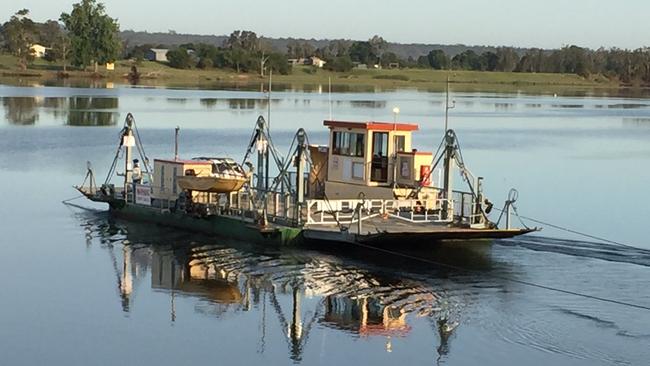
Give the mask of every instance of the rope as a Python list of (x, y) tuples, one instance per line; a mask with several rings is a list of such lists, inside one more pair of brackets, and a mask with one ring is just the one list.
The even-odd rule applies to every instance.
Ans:
[(69, 202), (86, 196), (82, 195), (80, 195), (78, 196), (61, 201), (63, 204), (67, 204)]
[[(631, 248), (636, 249), (641, 249), (637, 246), (623, 243), (616, 241), (593, 235), (582, 232), (543, 221), (524, 216), (519, 215), (515, 209), (514, 211), (519, 218), (543, 225), (559, 230), (567, 232), (585, 237), (592, 239), (619, 246)], [(504, 210), (495, 207), (495, 209), (499, 211), (504, 212)]]
[(127, 116), (127, 120), (130, 116), (135, 131), (135, 135), (137, 140), (136, 148), (137, 147), (139, 153), (145, 167), (146, 172), (151, 178), (151, 172), (152, 170), (149, 164), (149, 160), (144, 149), (144, 146), (142, 142), (136, 121), (130, 112)]
[(72, 207), (80, 209), (91, 212), (99, 213), (105, 211), (97, 209), (86, 207), (72, 203), (64, 201), (62, 201), (63, 204), (69, 207)]
[(122, 145), (122, 138), (125, 129), (123, 128), (124, 129), (120, 130), (118, 147), (114, 158), (110, 168), (109, 169), (107, 176), (104, 182), (105, 185), (108, 184), (114, 173), (116, 168), (117, 162), (119, 159), (120, 154)]
[[(594, 300), (645, 310), (650, 310), (650, 306), (632, 303), (619, 300), (606, 298), (577, 292), (539, 284), (528, 281), (509, 278), (508, 277), (491, 274), (492, 277), (498, 279), (511, 282), (555, 292), (567, 294)], [(352, 244), (363, 247), (413, 260), (448, 268), (464, 271), (484, 274), (484, 272), (461, 267), (422, 258), (369, 245), (356, 242)]]

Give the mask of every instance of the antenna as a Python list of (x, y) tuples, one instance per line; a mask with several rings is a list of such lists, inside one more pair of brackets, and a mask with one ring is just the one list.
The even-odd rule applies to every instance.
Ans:
[(332, 76), (328, 77), (328, 89), (329, 107), (329, 119), (331, 122), (332, 118), (332, 98), (331, 81), (331, 77)]
[(178, 140), (179, 136), (180, 126), (177, 126), (175, 129), (175, 149), (174, 160), (177, 161), (179, 160), (179, 147)]
[(267, 121), (266, 119), (267, 124), (267, 128), (270, 128), (271, 114), (271, 102), (272, 82), (272, 69), (270, 69), (269, 72), (269, 79), (268, 98), (268, 102)]
[(452, 101), (452, 105), (450, 107), (449, 102), (449, 95), (450, 87), (449, 89), (450, 79), (449, 74), (447, 75), (446, 84), (446, 94), (445, 115), (445, 135), (448, 129), (448, 118), (449, 110), (455, 108), (455, 101)]

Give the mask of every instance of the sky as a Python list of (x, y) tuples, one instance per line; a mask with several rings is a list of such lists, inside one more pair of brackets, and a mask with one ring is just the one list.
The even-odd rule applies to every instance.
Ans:
[[(583, 0), (490, 0), (486, 1), (472, 0), (439, 1), (431, 0), (372, 1), (368, 0), (275, 0), (246, 0), (232, 1), (206, 0), (168, 1), (138, 0), (104, 0), (107, 13), (118, 20), (122, 30), (145, 30), (151, 32), (165, 32), (172, 30), (181, 33), (225, 35), (236, 29), (246, 29), (268, 37), (280, 37), (366, 40), (376, 34), (390, 42), (407, 43), (453, 44), (556, 48), (572, 44), (593, 48), (603, 47), (636, 48), (650, 45), (650, 0), (593, 1)], [(57, 19), (62, 12), (70, 12), (75, 1), (65, 0), (10, 0), (0, 7), (0, 18), (4, 23), (16, 10), (28, 8), (34, 21)]]

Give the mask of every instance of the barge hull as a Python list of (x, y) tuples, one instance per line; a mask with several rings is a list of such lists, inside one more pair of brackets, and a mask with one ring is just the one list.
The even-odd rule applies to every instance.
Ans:
[(226, 216), (193, 217), (183, 213), (163, 212), (148, 207), (128, 204), (122, 207), (111, 207), (109, 212), (116, 217), (134, 221), (145, 222), (184, 230), (254, 242), (281, 245), (290, 245), (299, 244), (302, 240), (301, 229), (282, 226), (273, 226), (264, 229), (251, 222), (238, 218)]

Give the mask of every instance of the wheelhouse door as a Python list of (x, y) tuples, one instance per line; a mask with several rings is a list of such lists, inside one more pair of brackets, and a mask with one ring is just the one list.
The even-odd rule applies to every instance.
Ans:
[(373, 140), (372, 150), (371, 173), (371, 180), (375, 182), (386, 183), (388, 180), (388, 132), (373, 132), (372, 136)]

